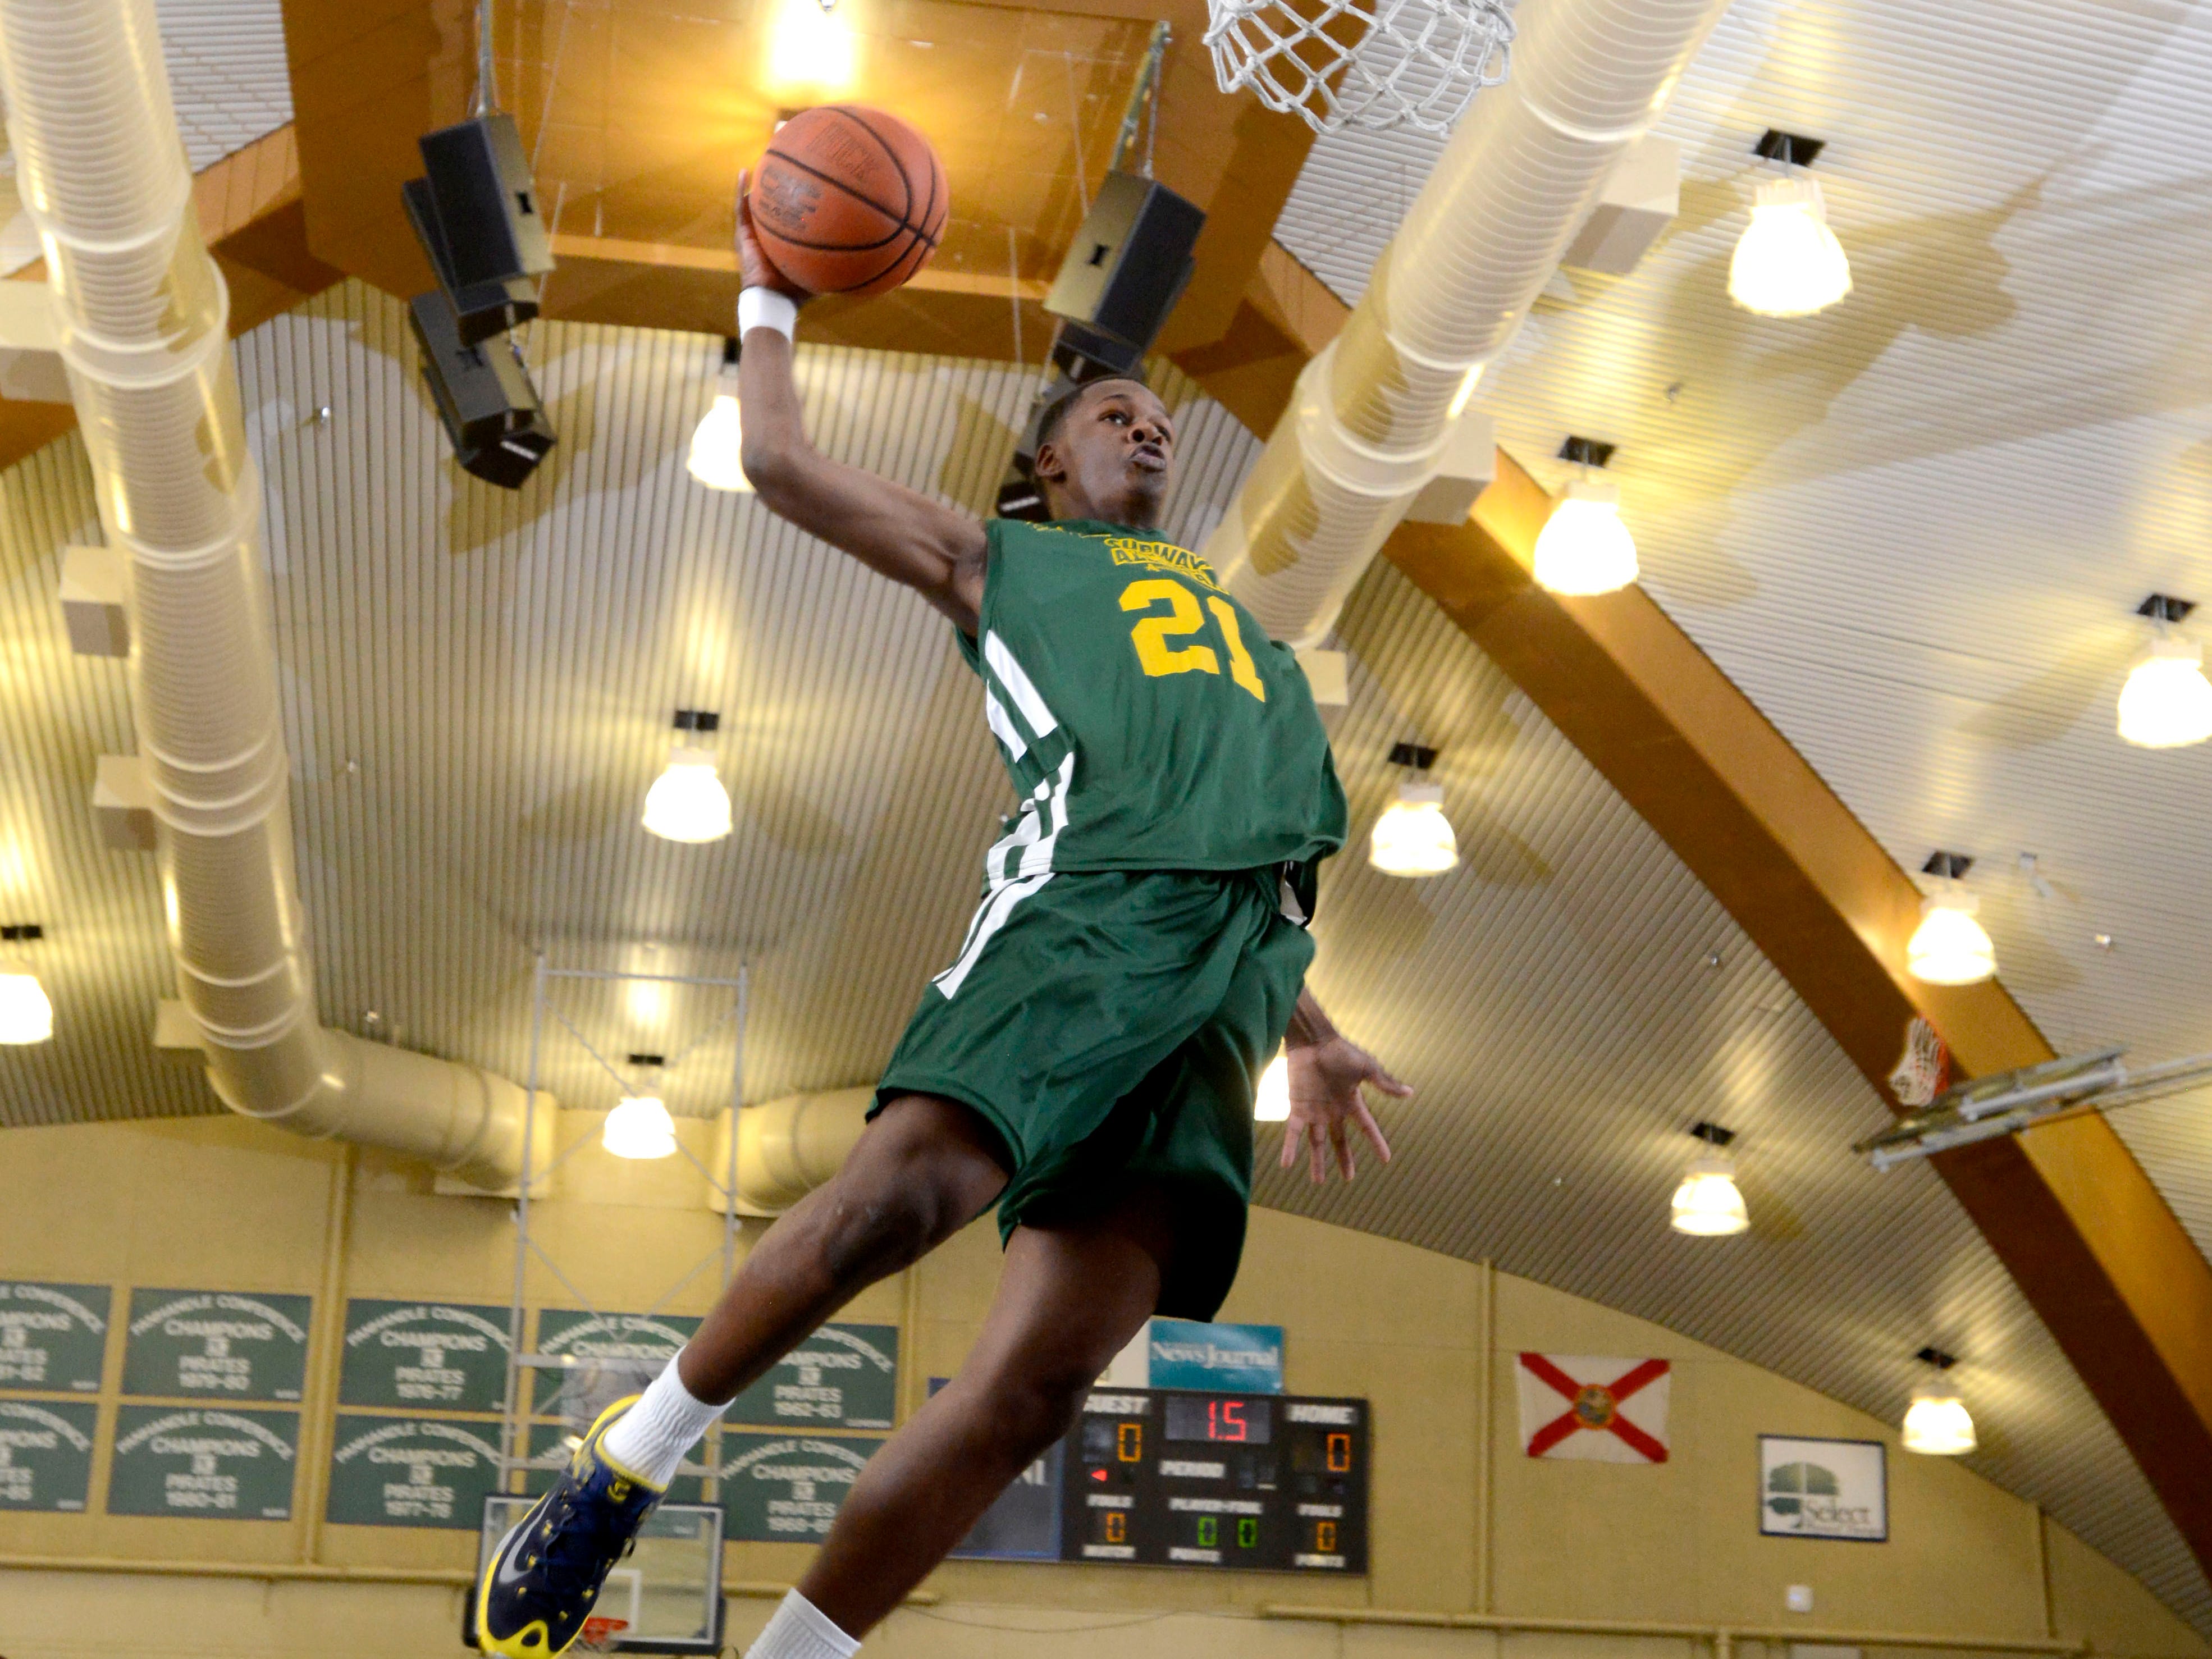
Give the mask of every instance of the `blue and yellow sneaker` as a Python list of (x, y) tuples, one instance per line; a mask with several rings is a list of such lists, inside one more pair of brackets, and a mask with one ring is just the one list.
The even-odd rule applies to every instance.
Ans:
[(611, 1423), (640, 1398), (632, 1395), (611, 1404), (597, 1418), (558, 1481), (501, 1540), (482, 1578), (476, 1609), (476, 1636), (482, 1652), (510, 1659), (553, 1659), (574, 1644), (612, 1566), (623, 1557), (644, 1520), (665, 1493), (612, 1462), (599, 1446)]

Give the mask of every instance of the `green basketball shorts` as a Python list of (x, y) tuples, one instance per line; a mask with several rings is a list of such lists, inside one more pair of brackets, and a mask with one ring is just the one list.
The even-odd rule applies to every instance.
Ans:
[(1002, 1240), (1018, 1226), (1067, 1224), (1106, 1211), (1138, 1182), (1156, 1182), (1166, 1188), (1177, 1233), (1158, 1311), (1170, 1316), (1210, 1319), (1235, 1281), (1250, 1193), (1255, 1080), (1283, 1037), (1314, 949), (1305, 931), (1279, 914), (1276, 872), (1053, 872), (988, 887), (957, 960), (932, 982), (881, 1079), (875, 1110), (906, 1092), (936, 1095), (969, 1105), (998, 1133), (1012, 1180), (998, 1206)]

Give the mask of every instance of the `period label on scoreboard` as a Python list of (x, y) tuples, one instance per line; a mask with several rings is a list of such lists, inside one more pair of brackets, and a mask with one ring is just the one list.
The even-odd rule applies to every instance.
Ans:
[(881, 1437), (744, 1434), (726, 1431), (720, 1436), (720, 1493), (727, 1518), (725, 1538), (732, 1541), (818, 1542), (827, 1534), (833, 1518), (867, 1460), (883, 1443)]
[[(1052, 1460), (1033, 1467), (1025, 1480), (1052, 1480), (1054, 1504), (1026, 1488), (1009, 1490), (954, 1553), (966, 1556), (1358, 1576), (1367, 1571), (1369, 1419), (1364, 1401), (1261, 1395), (1101, 1388), (1089, 1395), (1080, 1419)], [(1053, 1534), (1042, 1534), (1039, 1522), (1047, 1516)]]
[(830, 1324), (821, 1328), (756, 1383), (737, 1396), (725, 1419), (731, 1423), (787, 1428), (890, 1428), (895, 1409), (899, 1333), (896, 1326)]
[(293, 1413), (125, 1405), (118, 1411), (106, 1503), (109, 1514), (225, 1519), (286, 1519), (289, 1516), (299, 1422)]
[(100, 1388), (112, 1293), (107, 1286), (0, 1280), (0, 1392), (16, 1390), (95, 1393)]
[(0, 1401), (0, 1511), (82, 1511), (88, 1498), (97, 1407), (90, 1401)]
[(140, 1289), (131, 1291), (123, 1390), (125, 1395), (264, 1401), (296, 1401), (301, 1398), (305, 1372), (311, 1299), (308, 1296)]
[(496, 1424), (341, 1415), (337, 1421), (325, 1516), (331, 1523), (474, 1530), (480, 1526), (483, 1498), (498, 1486), (500, 1426)]
[(353, 1298), (347, 1303), (340, 1399), (342, 1405), (405, 1410), (434, 1409), (463, 1412), (499, 1412), (503, 1405), (509, 1343), (507, 1310), (495, 1307)]

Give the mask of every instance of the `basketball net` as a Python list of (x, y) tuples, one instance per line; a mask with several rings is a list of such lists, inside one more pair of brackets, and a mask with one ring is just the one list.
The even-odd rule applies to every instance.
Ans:
[(1447, 132), (1480, 89), (1505, 80), (1515, 24), (1502, 0), (1209, 0), (1210, 24), (1205, 37), (1223, 93), (1251, 88), (1270, 109), (1299, 114), (1318, 132), (1350, 125), (1381, 130), (1405, 123), (1429, 132)]
[(574, 1644), (580, 1650), (604, 1653), (612, 1650), (621, 1632), (628, 1628), (629, 1622), (626, 1619), (587, 1615)]
[(1952, 1081), (1948, 1049), (1929, 1021), (1916, 1016), (1907, 1023), (1905, 1051), (1887, 1079), (1898, 1103), (1913, 1109), (1929, 1106)]

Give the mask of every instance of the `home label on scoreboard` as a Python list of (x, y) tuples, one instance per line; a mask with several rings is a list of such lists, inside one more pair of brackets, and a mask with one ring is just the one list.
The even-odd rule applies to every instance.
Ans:
[(1364, 1401), (1158, 1390), (1096, 1390), (1089, 1396), (1063, 1462), (1062, 1560), (1357, 1575), (1367, 1571), (1368, 1416)]

